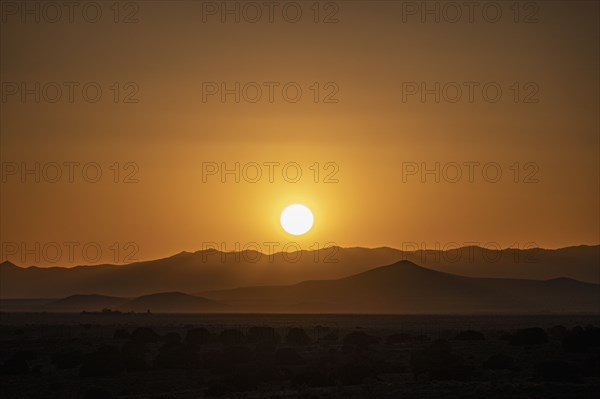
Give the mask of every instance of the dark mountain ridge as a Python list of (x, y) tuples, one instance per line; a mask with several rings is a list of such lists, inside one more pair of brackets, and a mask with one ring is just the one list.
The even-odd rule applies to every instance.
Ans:
[(252, 287), (201, 293), (206, 297), (245, 311), (263, 311), (276, 312), (291, 308), (298, 312), (365, 313), (429, 313), (433, 314), (450, 313), (526, 313), (599, 312), (600, 286), (568, 279), (557, 279), (545, 281), (464, 277), (423, 268), (409, 261), (402, 261), (338, 280), (322, 281), (308, 281), (289, 286)]
[(463, 247), (453, 251), (422, 251), (406, 252), (386, 247), (370, 249), (362, 248), (328, 248), (315, 251), (302, 251), (290, 254), (276, 253), (271, 255), (254, 252), (221, 252), (213, 250), (180, 253), (167, 258), (121, 265), (103, 264), (68, 268), (60, 267), (20, 267), (8, 262), (0, 263), (0, 298), (59, 298), (79, 293), (92, 293), (120, 297), (132, 297), (161, 292), (199, 292), (259, 285), (287, 285), (309, 280), (335, 280), (402, 260), (408, 260), (433, 270), (471, 277), (510, 278), (545, 280), (564, 277), (594, 283), (600, 282), (600, 246), (580, 246), (552, 250), (532, 249), (524, 250), (510, 249), (494, 251), (477, 247)]

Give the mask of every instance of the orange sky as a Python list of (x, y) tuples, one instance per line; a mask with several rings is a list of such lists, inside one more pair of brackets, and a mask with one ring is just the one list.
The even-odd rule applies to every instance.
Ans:
[[(521, 6), (518, 13), (503, 1), (499, 21), (490, 23), (477, 7), (469, 24), (467, 9), (458, 23), (448, 21), (450, 10), (440, 8), (440, 23), (428, 14), (424, 22), (406, 6), (422, 2), (337, 2), (337, 7), (320, 4), (317, 24), (312, 2), (300, 2), (302, 15), (297, 23), (287, 22), (277, 7), (270, 24), (265, 8), (258, 24), (227, 14), (224, 22), (212, 2), (170, 2), (138, 2), (139, 10), (123, 9), (114, 23), (114, 10), (105, 5), (100, 22), (90, 23), (75, 9), (73, 20), (47, 21), (52, 10), (40, 11), (40, 19), (3, 8), (0, 40), (2, 93), (0, 117), (2, 174), (0, 211), (1, 257), (19, 264), (53, 264), (41, 248), (55, 242), (64, 251), (54, 264), (95, 263), (80, 250), (87, 243), (97, 243), (102, 250), (101, 262), (123, 261), (135, 242), (135, 259), (151, 259), (222, 242), (231, 250), (249, 243), (296, 242), (302, 245), (395, 246), (415, 242), (428, 244), (467, 243), (553, 247), (600, 243), (599, 103), (598, 2), (538, 2), (539, 10)], [(287, 235), (278, 224), (280, 210), (294, 202), (306, 203), (315, 213), (315, 228), (300, 238)], [(240, 182), (202, 174), (207, 161), (232, 168), (240, 163)], [(34, 168), (40, 164), (40, 183), (30, 173), (22, 183), (22, 168)], [(220, 83), (232, 90), (240, 82), (239, 103), (231, 93), (221, 97)], [(431, 173), (421, 180), (420, 168), (434, 168), (439, 163), (439, 183)], [(439, 81), (439, 102), (420, 88), (433, 89)], [(268, 162), (278, 162), (272, 182), (268, 178)], [(261, 165), (262, 178), (252, 183), (255, 163)], [(56, 164), (61, 166), (62, 177), (52, 184)], [(71, 242), (77, 242), (73, 260), (66, 255)], [(302, 170), (302, 178), (293, 184), (294, 167)], [(92, 184), (96, 168), (98, 163), (103, 176)], [(103, 96), (96, 102), (90, 102), (99, 86)], [(459, 164), (463, 178), (452, 182)], [(69, 161), (73, 167), (73, 182), (69, 182)], [(292, 165), (284, 177), (281, 171), (284, 164)], [(458, 86), (463, 96), (453, 103)], [(498, 168), (503, 176), (491, 183)], [(298, 86), (303, 96), (293, 102)], [(497, 87), (503, 95), (493, 102)], [(468, 164), (475, 166), (470, 182)], [(56, 103), (56, 86), (63, 91)], [(126, 16), (139, 22), (122, 23)], [(322, 23), (327, 14), (332, 23)]]

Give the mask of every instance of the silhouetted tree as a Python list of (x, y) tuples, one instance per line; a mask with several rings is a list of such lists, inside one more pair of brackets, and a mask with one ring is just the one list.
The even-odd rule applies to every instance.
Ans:
[(241, 345), (244, 341), (244, 337), (243, 333), (239, 330), (235, 329), (228, 329), (222, 331), (219, 335), (219, 341), (224, 345)]
[(5, 361), (0, 369), (0, 375), (22, 375), (27, 374), (31, 371), (27, 360), (19, 356), (13, 355)]
[(413, 335), (406, 333), (395, 333), (390, 335), (385, 339), (388, 344), (410, 343), (411, 342), (423, 342), (429, 340), (429, 337), (423, 334), (419, 335)]
[(510, 344), (516, 346), (523, 346), (540, 345), (548, 342), (548, 335), (543, 329), (539, 328), (529, 328), (517, 330), (510, 338)]
[(374, 377), (377, 375), (377, 371), (367, 362), (363, 360), (363, 361), (354, 360), (341, 365), (337, 373), (340, 382), (344, 385), (358, 385), (363, 383), (366, 378)]
[(21, 375), (31, 373), (36, 373), (36, 368), (31, 369), (28, 362), (38, 359), (39, 355), (37, 352), (28, 350), (22, 350), (14, 353), (6, 360), (2, 369), (2, 374), (9, 375)]
[(326, 326), (318, 325), (315, 328), (315, 332), (318, 334), (327, 334), (327, 333), (331, 332), (331, 328)]
[(328, 335), (328, 334), (332, 333), (331, 328), (326, 326), (318, 325), (314, 328), (314, 330), (316, 339), (319, 340), (324, 339), (322, 338)]
[(406, 333), (395, 333), (386, 337), (386, 342), (389, 344), (398, 344), (402, 343), (411, 342), (412, 340), (412, 336)]
[(596, 377), (600, 376), (600, 355), (596, 355), (596, 356), (589, 358), (585, 359), (583, 363), (583, 375)]
[(152, 329), (148, 327), (138, 327), (132, 332), (131, 336), (131, 340), (136, 342), (143, 343), (151, 343), (159, 341), (159, 335)]
[(561, 325), (557, 325), (552, 327), (548, 330), (550, 336), (555, 338), (562, 339), (568, 334), (568, 332), (567, 328)]
[(128, 341), (121, 346), (121, 360), (124, 366), (127, 371), (145, 370), (148, 366), (146, 359), (146, 355), (147, 351), (146, 345), (140, 342)]
[(124, 370), (124, 366), (118, 348), (111, 346), (103, 346), (87, 356), (80, 369), (80, 376), (86, 377), (115, 376)]
[(367, 350), (371, 344), (376, 344), (382, 341), (380, 337), (367, 334), (362, 331), (354, 331), (347, 334), (343, 339), (343, 344), (347, 351), (350, 349), (354, 349), (360, 351)]
[(552, 382), (566, 382), (575, 383), (582, 382), (582, 378), (579, 370), (573, 365), (561, 360), (553, 360), (539, 363), (535, 365), (535, 375), (542, 380)]
[(299, 370), (295, 371), (292, 375), (291, 380), (293, 385), (299, 386), (318, 387), (322, 387), (331, 386), (335, 385), (335, 381), (329, 374), (326, 370), (309, 367), (304, 367)]
[(584, 329), (573, 330), (572, 332), (565, 336), (562, 342), (564, 350), (568, 352), (587, 352), (591, 347), (600, 347), (600, 329), (592, 326), (588, 326)]
[(276, 353), (275, 352), (276, 347), (274, 344), (270, 343), (257, 343), (255, 348), (256, 352), (262, 354), (260, 355), (264, 356)]
[(289, 330), (285, 338), (286, 343), (292, 345), (297, 345), (301, 346), (306, 345), (311, 341), (304, 329), (295, 327)]
[(452, 346), (448, 341), (442, 340), (436, 340), (431, 344), (429, 348), (415, 352), (411, 357), (410, 361), (414, 376), (417, 379), (424, 377), (431, 380), (455, 380), (462, 381), (470, 379), (472, 374), (473, 368), (465, 364), (461, 357), (452, 353)]
[(272, 327), (260, 327), (256, 326), (250, 328), (246, 336), (248, 343), (263, 343), (276, 345), (280, 342), (281, 338), (275, 331)]
[(236, 365), (244, 364), (253, 361), (255, 358), (255, 353), (249, 348), (245, 346), (229, 346), (223, 349), (222, 356), (224, 360), (229, 366)]
[(431, 352), (436, 353), (450, 353), (452, 350), (452, 344), (448, 341), (444, 339), (437, 339), (430, 344), (429, 349)]
[(578, 325), (578, 326), (573, 327), (572, 330), (573, 333), (579, 333), (583, 332), (583, 327), (582, 327)]
[(85, 358), (84, 354), (78, 350), (70, 350), (66, 351), (62, 351), (55, 353), (51, 356), (51, 360), (54, 365), (59, 369), (66, 369), (73, 368), (77, 367), (82, 364)]
[(476, 331), (470, 330), (466, 330), (468, 331), (463, 331), (458, 334), (454, 337), (455, 340), (462, 341), (478, 341), (485, 340), (485, 336), (481, 333)]
[(221, 378), (215, 379), (210, 382), (204, 394), (209, 397), (214, 396), (220, 397), (232, 392), (244, 392), (256, 389), (259, 383), (261, 382), (257, 375), (257, 371), (252, 369), (248, 370), (243, 370), (237, 369), (231, 371)]
[(181, 341), (181, 335), (175, 332), (169, 332), (161, 337), (161, 341), (172, 344), (180, 343)]
[(505, 354), (494, 354), (487, 359), (483, 364), (483, 369), (496, 370), (516, 370), (514, 359), (510, 356)]
[(306, 363), (305, 359), (300, 356), (294, 348), (280, 348), (275, 352), (275, 357), (277, 364), (284, 365), (301, 365)]
[(113, 394), (108, 390), (103, 388), (92, 388), (88, 390), (87, 390), (83, 397), (83, 399), (111, 399), (113, 398)]
[(130, 334), (127, 330), (121, 329), (116, 329), (113, 335), (114, 340), (115, 339), (130, 339), (131, 335)]
[(190, 369), (197, 366), (197, 359), (194, 351), (190, 350), (187, 346), (179, 342), (173, 343), (166, 343), (161, 347), (155, 361), (156, 368), (169, 369)]
[(330, 333), (329, 333), (322, 338), (323, 341), (328, 342), (337, 342), (339, 339), (338, 335), (336, 333), (332, 332)]
[(201, 327), (199, 328), (195, 328), (188, 330), (186, 336), (185, 341), (190, 344), (195, 345), (204, 345), (209, 343), (213, 341), (213, 335), (205, 328)]

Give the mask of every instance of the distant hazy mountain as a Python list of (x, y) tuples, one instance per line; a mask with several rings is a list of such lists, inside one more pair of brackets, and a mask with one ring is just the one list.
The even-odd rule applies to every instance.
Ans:
[(578, 246), (562, 248), (554, 250), (535, 248), (521, 250), (515, 249), (494, 250), (473, 246), (462, 247), (454, 250), (440, 251), (427, 251), (405, 252), (403, 259), (408, 260), (428, 268), (440, 271), (467, 276), (478, 277), (513, 278), (543, 280), (565, 277), (586, 282), (600, 284), (600, 245), (594, 246)]
[(97, 312), (105, 309), (118, 310), (124, 312), (146, 312), (149, 310), (154, 313), (194, 313), (217, 312), (227, 311), (227, 307), (214, 301), (202, 297), (186, 294), (179, 292), (169, 292), (165, 293), (158, 293), (139, 297), (134, 299), (113, 297), (98, 295), (74, 295), (58, 300), (54, 300), (42, 305), (37, 304), (33, 310), (39, 311), (42, 310), (58, 312), (77, 312), (86, 311)]
[(437, 314), (460, 313), (525, 313), (600, 312), (600, 286), (564, 278), (545, 281), (506, 279), (474, 278), (454, 275), (426, 269), (408, 261), (402, 261), (381, 267), (346, 278), (326, 281), (309, 281), (287, 286), (253, 287), (202, 293), (205, 297), (228, 304), (232, 309), (254, 312), (385, 313), (424, 313)]
[(59, 267), (43, 268), (33, 266), (25, 268), (6, 262), (0, 264), (0, 298), (59, 298), (80, 293), (92, 293), (120, 297), (132, 297), (160, 292), (196, 292), (225, 289), (247, 286), (292, 284), (307, 280), (324, 280), (337, 279), (403, 260), (408, 260), (432, 269), (460, 275), (476, 277), (519, 278), (544, 280), (561, 277), (596, 283), (600, 282), (600, 246), (580, 246), (553, 250), (534, 249), (493, 251), (475, 247), (466, 247), (449, 251), (427, 251), (405, 252), (390, 248), (333, 248), (316, 251), (302, 251), (288, 254), (278, 253), (271, 255), (250, 252), (224, 253), (212, 250), (191, 253), (183, 252), (168, 258), (122, 265), (97, 265), (66, 268)]
[(226, 311), (227, 307), (214, 301), (209, 300), (205, 298), (176, 292), (171, 292), (167, 293), (160, 293), (143, 296), (124, 303), (117, 310), (126, 311), (143, 312), (149, 310), (155, 313), (170, 313), (174, 312), (181, 313), (198, 313), (209, 312)]
[(287, 255), (280, 253), (269, 255), (252, 252), (225, 253), (211, 250), (192, 253), (184, 252), (167, 258), (121, 265), (102, 265), (80, 266), (69, 268), (55, 267), (47, 268), (33, 267), (21, 268), (9, 262), (0, 263), (0, 297), (5, 298), (58, 298), (80, 293), (97, 293), (110, 296), (127, 297), (170, 291), (194, 292), (253, 285), (290, 284), (309, 279), (329, 279), (342, 277), (395, 261), (399, 255), (395, 250), (388, 249), (336, 248), (318, 251), (303, 251)]
[(84, 295), (80, 294), (78, 295), (74, 295), (55, 301), (53, 301), (48, 303), (43, 307), (51, 311), (71, 311), (75, 312), (86, 311), (99, 311), (106, 308), (111, 309), (115, 309), (127, 301), (127, 299), (100, 295)]
[(491, 313), (600, 313), (600, 286), (565, 278), (542, 281), (536, 280), (481, 278), (466, 277), (436, 271), (421, 267), (409, 261), (400, 261), (393, 264), (381, 267), (340, 279), (307, 281), (291, 285), (249, 287), (205, 292), (195, 295), (173, 292), (157, 293), (134, 298), (123, 298), (100, 295), (74, 295), (58, 300), (48, 300), (44, 303), (19, 300), (1, 300), (0, 305), (1, 310), (16, 309), (12, 302), (19, 302), (19, 311), (79, 312), (84, 311), (100, 311), (106, 308), (125, 312), (180, 313), (249, 312), (363, 313), (440, 314)]

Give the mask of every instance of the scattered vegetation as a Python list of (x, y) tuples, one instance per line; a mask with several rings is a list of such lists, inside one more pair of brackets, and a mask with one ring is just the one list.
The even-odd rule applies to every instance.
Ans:
[(285, 338), (286, 343), (290, 345), (303, 346), (309, 344), (311, 340), (306, 333), (304, 329), (295, 327), (290, 329), (287, 334)]
[(481, 333), (476, 331), (470, 330), (466, 330), (468, 331), (463, 331), (458, 334), (454, 337), (454, 340), (461, 341), (481, 341), (485, 340), (485, 336)]
[(490, 356), (483, 364), (483, 369), (494, 370), (515, 370), (516, 368), (515, 362), (513, 357), (506, 354), (501, 353), (499, 354), (495, 354)]
[[(327, 392), (357, 392), (358, 397), (402, 397), (402, 395), (384, 395), (377, 390), (401, 384), (435, 384), (448, 381), (476, 383), (491, 380), (519, 383), (526, 381), (537, 384), (583, 384), (598, 380), (600, 373), (600, 328), (589, 326), (570, 329), (558, 325), (547, 329), (531, 328), (512, 330), (503, 334), (508, 343), (499, 342), (500, 332), (485, 333), (473, 330), (440, 333), (445, 339), (430, 339), (428, 335), (404, 331), (373, 331), (367, 328), (348, 331), (319, 326), (315, 328), (253, 326), (247, 329), (182, 326), (173, 329), (143, 326), (129, 330), (122, 328), (102, 331), (101, 326), (77, 327), (77, 333), (46, 352), (38, 349), (0, 352), (0, 373), (7, 378), (32, 378), (46, 375), (57, 380), (51, 388), (56, 397), (68, 397), (65, 390), (72, 383), (81, 385), (77, 398), (114, 398), (123, 396), (160, 398), (159, 391), (153, 396), (142, 396), (140, 392), (154, 393), (157, 386), (165, 393), (177, 386), (176, 390), (196, 392), (189, 397), (242, 396), (241, 392), (265, 392), (274, 387), (300, 392), (319, 392), (310, 389), (323, 389)], [(143, 386), (123, 388), (117, 381), (144, 381)], [(114, 381), (115, 385), (94, 385), (98, 381)], [(25, 333), (11, 339), (22, 340), (21, 335), (32, 335), (25, 326)], [(552, 345), (553, 351), (549, 352), (539, 345)], [(68, 380), (68, 375), (79, 375), (79, 380)], [(35, 341), (31, 341), (36, 349), (44, 346)], [(12, 329), (7, 336), (15, 337)]]
[(465, 364), (461, 356), (453, 353), (451, 343), (445, 340), (438, 339), (431, 344), (428, 348), (413, 353), (410, 360), (411, 365), (415, 379), (436, 380), (452, 380), (465, 381), (470, 379), (473, 372), (473, 368)]
[(143, 343), (151, 343), (159, 341), (159, 335), (155, 331), (148, 327), (138, 327), (132, 332), (131, 336), (131, 340), (136, 342)]
[(527, 328), (518, 330), (510, 336), (509, 341), (511, 345), (516, 346), (525, 346), (540, 345), (544, 344), (548, 342), (548, 334), (541, 328)]

